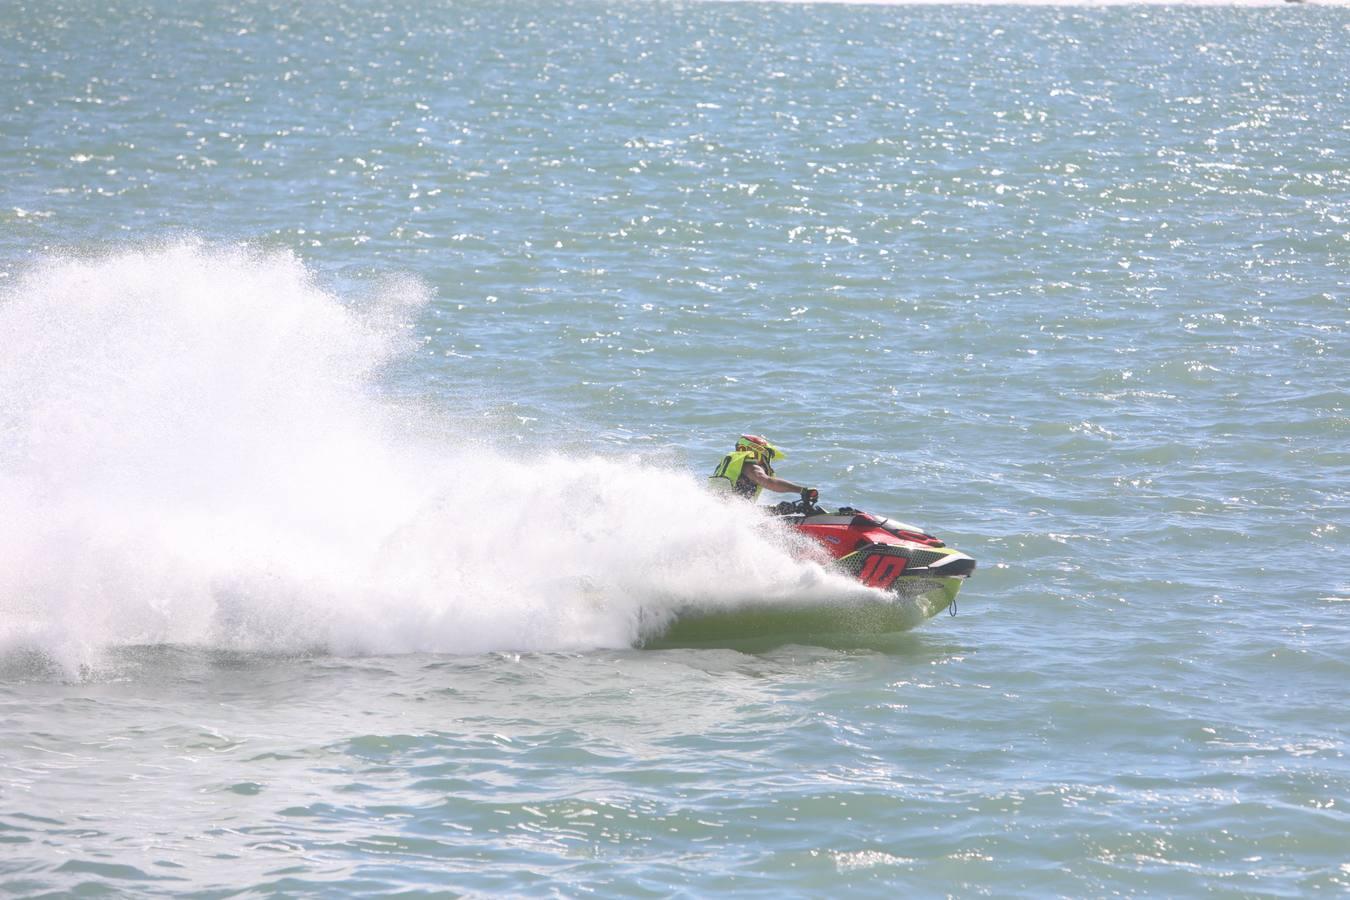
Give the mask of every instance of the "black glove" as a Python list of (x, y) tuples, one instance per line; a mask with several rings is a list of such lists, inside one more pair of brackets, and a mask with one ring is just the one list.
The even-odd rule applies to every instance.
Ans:
[(819, 494), (817, 489), (811, 488), (803, 488), (801, 491), (801, 495), (802, 501), (814, 505), (818, 500)]

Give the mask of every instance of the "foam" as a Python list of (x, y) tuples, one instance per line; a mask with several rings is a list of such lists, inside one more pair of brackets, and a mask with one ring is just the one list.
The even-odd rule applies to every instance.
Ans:
[(491, 434), (431, 439), (413, 411), (386, 398), (380, 371), (412, 346), (408, 322), (428, 293), (413, 281), (389, 285), (357, 301), (326, 290), (292, 254), (185, 242), (88, 258), (46, 257), (0, 295), (0, 562), (0, 653), (38, 651), (70, 669), (90, 664), (105, 647), (170, 643), (262, 652), (379, 653), (573, 649), (628, 646), (661, 627), (680, 607), (845, 596), (857, 586), (796, 558), (801, 551), (750, 509), (709, 496), (691, 474), (598, 456), (522, 458), (492, 450)]

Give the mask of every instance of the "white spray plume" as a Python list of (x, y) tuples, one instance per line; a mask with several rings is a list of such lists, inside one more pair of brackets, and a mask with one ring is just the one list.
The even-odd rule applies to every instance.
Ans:
[(691, 475), (604, 458), (522, 457), (485, 450), (478, 434), (449, 447), (410, 428), (406, 410), (380, 397), (379, 369), (406, 349), (408, 313), (427, 298), (414, 284), (396, 285), (359, 314), (321, 286), (292, 254), (184, 243), (87, 259), (49, 257), (0, 293), (0, 653), (36, 650), (70, 668), (89, 662), (106, 647), (133, 644), (191, 644), (264, 652), (394, 653), (630, 646), (661, 626), (680, 608), (856, 593), (856, 586), (797, 558), (785, 539), (750, 509), (709, 496)]

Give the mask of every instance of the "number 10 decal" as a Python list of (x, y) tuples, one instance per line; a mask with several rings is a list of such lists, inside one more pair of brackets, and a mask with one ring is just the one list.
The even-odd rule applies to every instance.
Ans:
[(885, 590), (902, 574), (908, 562), (906, 558), (873, 553), (866, 561), (859, 575), (860, 581), (865, 585)]

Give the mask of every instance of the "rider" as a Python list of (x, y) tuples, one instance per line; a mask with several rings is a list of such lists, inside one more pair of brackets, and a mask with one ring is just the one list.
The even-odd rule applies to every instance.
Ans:
[(784, 458), (785, 454), (761, 436), (743, 434), (736, 442), (735, 450), (725, 456), (709, 479), (710, 485), (714, 490), (732, 493), (750, 500), (756, 500), (763, 489), (781, 493), (794, 492), (800, 493), (803, 501), (813, 504), (818, 500), (818, 490), (800, 486), (774, 475), (771, 461)]

